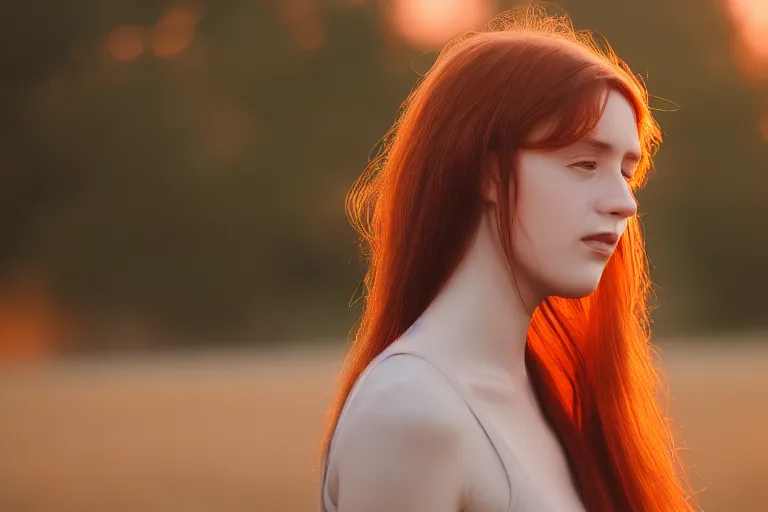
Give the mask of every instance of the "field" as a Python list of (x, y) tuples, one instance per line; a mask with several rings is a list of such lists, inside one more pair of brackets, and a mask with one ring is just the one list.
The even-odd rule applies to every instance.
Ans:
[[(0, 512), (178, 511), (316, 511), (318, 477), (313, 458), (319, 429), (338, 367), (340, 348), (275, 352), (161, 354), (49, 362), (0, 370)], [(663, 359), (672, 394), (671, 413), (688, 446), (685, 457), (703, 508), (709, 512), (765, 512), (768, 504), (768, 343), (755, 340), (735, 340), (718, 343), (661, 343)]]

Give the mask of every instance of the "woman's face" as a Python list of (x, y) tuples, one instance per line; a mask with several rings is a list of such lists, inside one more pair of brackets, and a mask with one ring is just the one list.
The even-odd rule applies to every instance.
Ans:
[(616, 243), (601, 252), (599, 243), (588, 243), (584, 238), (597, 233), (612, 233), (620, 237), (625, 230), (627, 219), (636, 214), (636, 203), (627, 181), (634, 173), (641, 150), (634, 112), (629, 102), (619, 92), (611, 91), (604, 113), (595, 128), (577, 143), (555, 151), (522, 150), (519, 154), (517, 181), (517, 204), (513, 218), (513, 252), (515, 274), (535, 300), (542, 300), (551, 295), (575, 298), (590, 294), (595, 290)]

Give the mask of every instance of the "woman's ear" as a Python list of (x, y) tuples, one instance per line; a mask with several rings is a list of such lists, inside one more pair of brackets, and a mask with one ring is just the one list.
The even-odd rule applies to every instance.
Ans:
[(498, 205), (498, 195), (500, 179), (498, 156), (494, 153), (490, 153), (489, 156), (486, 167), (483, 171), (482, 182), (483, 182), (482, 191), (483, 201), (492, 205)]

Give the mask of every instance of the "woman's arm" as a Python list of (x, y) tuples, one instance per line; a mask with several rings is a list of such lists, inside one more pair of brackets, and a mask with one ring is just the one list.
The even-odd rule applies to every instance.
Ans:
[(347, 414), (334, 447), (334, 469), (338, 492), (336, 500), (338, 512), (417, 512), (429, 511), (452, 512), (460, 510), (462, 475), (460, 417), (458, 397), (448, 383), (426, 362), (409, 357), (396, 357), (382, 363), (368, 378)]

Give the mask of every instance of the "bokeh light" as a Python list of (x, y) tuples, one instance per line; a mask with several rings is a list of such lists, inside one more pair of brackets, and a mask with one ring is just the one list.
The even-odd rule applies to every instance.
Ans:
[(737, 41), (735, 42), (736, 58), (745, 74), (753, 79), (768, 80), (768, 0), (725, 0), (725, 5), (735, 26), (737, 34)]
[(125, 62), (133, 61), (143, 53), (146, 35), (144, 30), (141, 26), (127, 25), (122, 25), (117, 27), (109, 34), (106, 44), (107, 50), (112, 58), (118, 61)]
[(199, 6), (185, 5), (174, 5), (169, 8), (163, 17), (156, 25), (151, 34), (151, 43), (154, 54), (161, 58), (170, 58), (177, 55), (190, 45), (194, 38), (196, 24), (200, 18), (201, 12)]
[(35, 359), (59, 348), (56, 344), (66, 343), (68, 338), (73, 332), (74, 324), (59, 309), (48, 288), (38, 274), (22, 274), (13, 282), (5, 285), (0, 292), (0, 364), (4, 365), (15, 361)]
[(390, 4), (386, 6), (394, 28), (409, 45), (422, 50), (432, 50), (439, 47), (463, 31), (477, 28), (491, 18), (497, 8), (497, 2), (492, 0), (395, 0)]
[(325, 27), (317, 9), (317, 5), (310, 0), (287, 0), (282, 3), (282, 12), (283, 18), (290, 29), (295, 46), (303, 51), (310, 51), (319, 48), (323, 43), (325, 39)]

